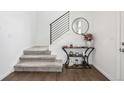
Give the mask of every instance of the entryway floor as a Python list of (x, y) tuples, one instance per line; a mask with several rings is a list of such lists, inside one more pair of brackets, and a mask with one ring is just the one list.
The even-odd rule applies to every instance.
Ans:
[(109, 81), (108, 79), (95, 68), (94, 69), (93, 65), (91, 69), (65, 69), (64, 67), (63, 72), (59, 73), (51, 72), (14, 72), (9, 75), (5, 78), (4, 77), (3, 81)]

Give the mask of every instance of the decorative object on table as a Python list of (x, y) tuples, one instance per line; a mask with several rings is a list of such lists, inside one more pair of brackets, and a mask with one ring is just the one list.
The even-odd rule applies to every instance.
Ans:
[(78, 66), (78, 61), (80, 60), (76, 59), (75, 60), (75, 66)]
[(92, 47), (93, 45), (93, 35), (90, 33), (88, 33), (82, 36), (84, 36), (85, 43), (87, 47)]
[(75, 56), (79, 56), (79, 52), (75, 52)]
[(69, 54), (69, 56), (73, 56), (73, 51), (70, 51)]
[(92, 41), (93, 39), (93, 35), (90, 33), (86, 33), (88, 34), (84, 34), (84, 40), (88, 41)]
[(69, 60), (69, 62), (68, 66), (73, 66), (74, 62), (73, 64), (72, 60)]
[(84, 35), (89, 29), (89, 23), (85, 18), (81, 17), (77, 18), (72, 22), (72, 28), (73, 32), (77, 33), (75, 34)]
[(70, 48), (73, 48), (73, 44), (70, 44)]

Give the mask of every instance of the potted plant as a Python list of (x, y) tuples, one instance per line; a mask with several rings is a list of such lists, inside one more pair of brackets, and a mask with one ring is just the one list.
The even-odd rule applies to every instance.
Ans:
[(88, 34), (84, 34), (84, 37), (85, 43), (87, 47), (91, 47), (92, 45), (93, 39), (93, 35), (90, 33), (86, 33)]

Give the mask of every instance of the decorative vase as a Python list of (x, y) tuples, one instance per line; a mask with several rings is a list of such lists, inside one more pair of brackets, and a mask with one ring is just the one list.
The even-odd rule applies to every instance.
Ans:
[(71, 56), (73, 56), (73, 51), (70, 51), (69, 54)]
[(72, 60), (69, 60), (69, 62), (68, 66), (73, 66), (74, 62), (73, 64)]
[(93, 41), (87, 41), (85, 42), (87, 47), (93, 47)]

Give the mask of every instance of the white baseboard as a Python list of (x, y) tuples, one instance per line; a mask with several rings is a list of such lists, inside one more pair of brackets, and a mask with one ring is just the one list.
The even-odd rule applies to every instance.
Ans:
[(106, 71), (104, 71), (96, 65), (94, 63), (93, 66), (99, 71), (106, 77), (111, 81), (116, 80), (114, 79), (109, 75), (106, 73), (104, 72)]
[(4, 74), (0, 76), (0, 80), (2, 80), (11, 73), (14, 72), (14, 68), (13, 68)]

